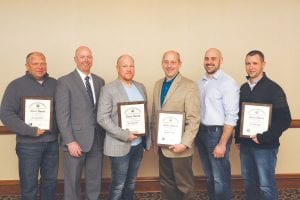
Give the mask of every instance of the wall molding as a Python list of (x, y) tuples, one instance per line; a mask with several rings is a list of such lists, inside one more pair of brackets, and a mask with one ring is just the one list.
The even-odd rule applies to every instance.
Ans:
[[(136, 182), (136, 192), (155, 192), (160, 191), (159, 182), (159, 177), (139, 177)], [(300, 189), (300, 174), (277, 174), (276, 177), (277, 184), (279, 189), (284, 189), (291, 188)], [(0, 180), (0, 195), (15, 195), (19, 194), (19, 180)], [(233, 190), (243, 190), (243, 183), (242, 179), (240, 175), (232, 175), (232, 186)], [(195, 190), (202, 191), (206, 190), (206, 181), (205, 177), (201, 176), (197, 176), (195, 179)], [(105, 178), (101, 180), (103, 181), (102, 188), (102, 192), (107, 193), (109, 188), (110, 178)], [(57, 193), (63, 193), (63, 180), (58, 180)]]
[[(7, 127), (3, 126), (0, 126), (0, 135), (6, 135), (15, 134), (14, 132), (10, 131)], [(300, 128), (300, 119), (296, 119), (292, 120), (292, 121), (289, 128)]]

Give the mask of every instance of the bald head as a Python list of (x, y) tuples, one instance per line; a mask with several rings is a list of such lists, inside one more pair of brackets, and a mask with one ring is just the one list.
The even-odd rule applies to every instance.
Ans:
[(81, 46), (76, 49), (75, 54), (74, 60), (77, 66), (78, 71), (79, 70), (86, 75), (88, 75), (90, 72), (91, 66), (92, 68), (93, 60), (92, 52), (88, 47), (84, 46)]
[(179, 70), (181, 66), (181, 62), (180, 55), (178, 52), (171, 50), (164, 53), (162, 59), (162, 67), (165, 73), (165, 78), (168, 80), (170, 80), (174, 78), (179, 72)]
[(170, 51), (167, 51), (163, 54), (162, 61), (167, 57), (171, 56), (175, 58), (179, 63), (181, 63), (180, 54), (177, 52), (173, 50), (168, 50)]
[(127, 85), (131, 85), (135, 74), (135, 70), (134, 61), (133, 57), (127, 54), (123, 55), (121, 55), (117, 60), (117, 65), (118, 79), (123, 83)]
[(205, 56), (208, 54), (211, 55), (215, 55), (217, 57), (222, 58), (222, 54), (220, 50), (216, 48), (210, 48), (206, 51)]
[(128, 59), (131, 60), (132, 63), (134, 63), (134, 61), (133, 57), (127, 54), (123, 54), (125, 55), (120, 55), (122, 56), (118, 57), (117, 62), (117, 66), (121, 64), (121, 63), (124, 59)]
[(212, 76), (214, 74), (220, 69), (220, 65), (221, 65), (223, 61), (222, 54), (220, 50), (216, 48), (211, 48), (207, 50), (204, 57), (204, 67), (208, 76)]
[(90, 50), (91, 49), (86, 46), (81, 46), (77, 48), (75, 52), (75, 57), (81, 53), (83, 51), (88, 51), (92, 56), (92, 51)]

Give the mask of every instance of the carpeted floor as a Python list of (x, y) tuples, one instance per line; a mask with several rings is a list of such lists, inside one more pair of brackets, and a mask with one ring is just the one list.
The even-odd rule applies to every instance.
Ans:
[[(279, 200), (300, 200), (300, 189), (288, 189), (284, 190), (280, 190), (279, 193)], [(135, 196), (135, 200), (160, 200), (161, 198), (160, 193), (158, 192), (146, 192), (142, 193), (136, 193)], [(232, 195), (232, 200), (244, 200), (244, 192), (242, 191), (234, 191)], [(200, 191), (202, 192), (197, 192), (196, 195), (195, 200), (208, 200), (207, 193), (208, 192)], [(2, 196), (0, 193), (0, 200), (20, 200), (19, 196)], [(56, 200), (63, 200), (63, 195), (61, 194), (57, 194), (56, 196)], [(105, 199), (107, 198), (107, 194), (102, 194), (101, 199)]]

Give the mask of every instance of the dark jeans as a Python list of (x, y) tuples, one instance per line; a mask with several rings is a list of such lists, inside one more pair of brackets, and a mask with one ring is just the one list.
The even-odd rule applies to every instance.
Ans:
[(278, 194), (275, 177), (275, 171), (277, 159), (278, 148), (270, 149), (262, 149), (251, 147), (241, 144), (240, 147), (240, 152), (241, 166), (242, 176), (244, 180), (246, 195), (247, 200), (259, 199), (270, 200), (274, 200), (278, 199)]
[(137, 174), (143, 155), (143, 148), (142, 144), (140, 144), (136, 146), (132, 146), (131, 149), (127, 155), (119, 157), (110, 157), (111, 163), (111, 176), (112, 180), (110, 187), (109, 195), (108, 199), (111, 200), (132, 200), (134, 195), (135, 183), (136, 178)]
[(33, 200), (37, 199), (38, 183), (38, 176), (40, 172), (40, 185), (39, 192), (41, 200), (53, 200), (55, 195), (57, 179), (58, 169), (59, 150), (57, 141), (53, 142), (37, 143), (16, 143), (16, 152), (18, 157), (19, 163), (19, 172), (21, 192), (21, 200)]
[(231, 137), (226, 146), (226, 152), (224, 157), (220, 159), (221, 158), (214, 158), (213, 152), (216, 145), (218, 144), (223, 132), (223, 126), (203, 126), (201, 125), (196, 139), (196, 143), (199, 152), (200, 158), (204, 172), (207, 177), (208, 185), (207, 184), (208, 189), (209, 199), (212, 200), (230, 200), (231, 196), (231, 168), (229, 159), (229, 155), (231, 143)]

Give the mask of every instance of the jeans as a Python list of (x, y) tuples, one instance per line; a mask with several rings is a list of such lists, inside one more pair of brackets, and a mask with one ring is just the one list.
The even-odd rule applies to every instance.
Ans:
[(223, 126), (205, 126), (201, 125), (195, 142), (198, 148), (200, 158), (204, 172), (207, 178), (208, 195), (210, 200), (230, 200), (231, 196), (231, 168), (229, 159), (229, 155), (232, 138), (229, 139), (226, 146), (226, 150), (225, 154), (223, 158), (214, 158), (213, 152), (216, 145), (218, 144), (223, 132)]
[(19, 165), (19, 172), (21, 192), (21, 200), (33, 200), (37, 199), (38, 183), (38, 177), (40, 172), (40, 185), (39, 192), (41, 200), (53, 200), (55, 195), (57, 179), (59, 154), (58, 141), (53, 142), (35, 143), (16, 143), (16, 152), (18, 157)]
[(270, 149), (262, 149), (251, 147), (241, 144), (240, 149), (241, 169), (245, 187), (246, 197), (247, 200), (259, 199), (270, 200), (274, 200), (278, 199), (278, 194), (275, 177), (275, 171), (277, 159), (278, 148)]
[(131, 149), (127, 155), (118, 157), (110, 157), (111, 163), (111, 182), (109, 194), (108, 200), (132, 200), (134, 195), (135, 184), (135, 180), (137, 175), (138, 169), (140, 165), (143, 155), (143, 147), (141, 143), (135, 146), (131, 146)]

